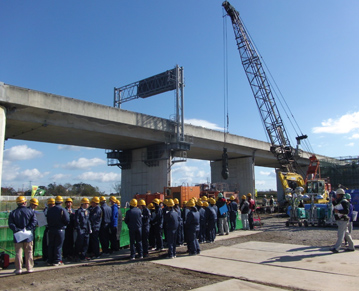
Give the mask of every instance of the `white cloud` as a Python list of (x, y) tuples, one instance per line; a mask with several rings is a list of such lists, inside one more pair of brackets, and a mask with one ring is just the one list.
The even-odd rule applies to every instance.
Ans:
[(209, 178), (210, 180), (210, 173), (208, 168), (209, 162), (191, 160), (186, 163), (176, 164), (172, 169), (172, 185), (193, 185), (199, 183), (206, 183)]
[(20, 171), (20, 167), (16, 165), (15, 165), (9, 161), (4, 160), (3, 163), (2, 181), (11, 181), (16, 180), (16, 178), (18, 175)]
[(266, 184), (266, 182), (262, 180), (257, 180), (255, 181), (256, 187), (257, 189), (257, 186), (262, 186)]
[(46, 172), (42, 173), (37, 169), (36, 168), (32, 169), (27, 169), (23, 171), (20, 171), (20, 167), (14, 165), (8, 166), (10, 165), (5, 165), (5, 166), (2, 179), (4, 180), (2, 181), (21, 181), (25, 182), (32, 181), (38, 181), (48, 175), (51, 172)]
[(350, 137), (348, 138), (350, 139), (359, 139), (359, 134), (354, 134)]
[(353, 147), (354, 146), (354, 142), (350, 142), (352, 143), (346, 144), (346, 146)]
[(58, 145), (58, 150), (65, 151), (79, 151), (83, 149), (92, 150), (92, 148), (78, 146), (68, 145)]
[(33, 159), (38, 158), (42, 156), (42, 152), (30, 148), (26, 145), (17, 145), (19, 146), (14, 146), (9, 149), (4, 150), (4, 160), (13, 161), (19, 161)]
[(259, 174), (264, 176), (275, 177), (276, 177), (276, 174), (274, 170), (270, 171), (260, 171)]
[(20, 173), (20, 176), (22, 179), (31, 180), (35, 181), (41, 179), (50, 173), (48, 172), (41, 173), (38, 169), (34, 168), (35, 169), (28, 169)]
[(336, 119), (331, 118), (322, 122), (320, 127), (314, 127), (312, 130), (313, 133), (324, 133), (341, 134), (348, 133), (354, 130), (358, 130), (359, 128), (359, 112), (355, 112), (350, 114), (346, 114)]
[(56, 182), (57, 181), (71, 178), (71, 175), (69, 174), (63, 174), (59, 173), (61, 174), (56, 174), (51, 177), (51, 181), (52, 180)]
[(269, 176), (270, 174), (270, 172), (268, 172), (260, 171), (259, 173), (260, 175)]
[(58, 150), (65, 151), (80, 151), (81, 149), (82, 148), (78, 146), (64, 145), (58, 145)]
[(88, 168), (105, 165), (108, 163), (104, 160), (99, 158), (86, 159), (88, 158), (80, 158), (77, 160), (75, 160), (68, 163), (64, 165), (55, 165), (55, 167), (60, 167), (62, 168), (74, 170), (75, 169), (90, 169)]
[(223, 131), (223, 127), (219, 127), (219, 126), (213, 123), (209, 122), (205, 120), (193, 119), (185, 119), (184, 122), (188, 124), (191, 124), (195, 126), (199, 126), (210, 129), (214, 130), (218, 130)]
[(76, 177), (78, 178), (78, 179), (86, 181), (109, 182), (120, 182), (121, 178), (121, 174), (112, 172), (85, 172)]

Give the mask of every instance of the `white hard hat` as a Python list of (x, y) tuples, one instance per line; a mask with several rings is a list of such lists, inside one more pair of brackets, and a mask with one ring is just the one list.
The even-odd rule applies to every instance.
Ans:
[(342, 188), (338, 188), (336, 192), (337, 195), (344, 195), (345, 193), (345, 192)]

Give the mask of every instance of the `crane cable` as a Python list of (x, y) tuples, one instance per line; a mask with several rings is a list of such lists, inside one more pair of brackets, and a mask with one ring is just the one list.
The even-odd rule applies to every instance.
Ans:
[(224, 133), (224, 143), (222, 157), (222, 169), (221, 174), (223, 179), (228, 179), (229, 175), (228, 161), (228, 157), (226, 145), (226, 141), (229, 130), (229, 122), (228, 91), (228, 60), (227, 29), (227, 20), (226, 13), (224, 13), (223, 16), (223, 46), (224, 50), (223, 54), (224, 72), (224, 125), (223, 129)]
[(229, 101), (228, 92), (228, 47), (227, 26), (227, 19), (226, 14), (224, 14), (223, 19), (223, 54), (224, 74), (224, 147), (226, 144), (226, 138), (229, 131), (229, 118), (228, 99)]
[[(264, 59), (260, 53), (256, 45), (247, 28), (245, 27), (247, 33), (257, 52), (268, 73), (269, 73), (270, 79), (268, 79), (268, 82), (271, 83), (270, 80), (271, 79), (274, 85), (270, 84), (274, 94), (279, 102), (282, 108), (294, 131), (297, 136), (304, 135), (292, 112), (285, 99), (275, 80)], [(309, 141), (310, 140), (303, 140), (303, 141), (305, 145), (305, 149), (310, 153), (314, 154), (314, 151)], [(290, 137), (290, 134), (287, 130), (287, 133)], [(291, 117), (291, 119), (288, 114), (288, 113), (288, 111)], [(278, 90), (279, 94), (277, 93), (276, 89)], [(294, 122), (296, 124), (293, 124), (293, 120)], [(298, 131), (300, 132), (298, 135)], [(242, 24), (245, 26), (244, 23)], [(285, 106), (283, 104), (284, 102)]]

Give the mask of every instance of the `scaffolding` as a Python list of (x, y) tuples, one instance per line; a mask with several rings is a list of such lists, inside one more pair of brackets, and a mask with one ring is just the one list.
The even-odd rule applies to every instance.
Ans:
[(329, 160), (321, 160), (321, 177), (330, 177), (330, 182), (335, 190), (337, 188), (341, 185), (346, 188), (351, 189), (359, 189), (359, 156), (354, 157), (352, 156), (348, 156), (346, 157), (341, 157), (335, 158), (340, 162), (334, 163)]

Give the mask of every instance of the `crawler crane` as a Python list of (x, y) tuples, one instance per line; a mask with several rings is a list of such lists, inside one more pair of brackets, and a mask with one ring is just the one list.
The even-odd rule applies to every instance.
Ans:
[[(262, 121), (271, 144), (270, 150), (275, 156), (280, 166), (278, 174), (287, 199), (293, 202), (294, 197), (298, 200), (297, 195), (303, 197), (302, 193), (298, 194), (298, 187), (308, 193), (307, 197), (312, 200), (312, 205), (316, 202), (327, 202), (327, 196), (330, 191), (330, 185), (318, 177), (319, 162), (314, 154), (310, 159), (310, 165), (305, 180), (302, 175), (298, 173), (297, 167), (297, 163), (294, 156), (295, 150), (291, 145), (284, 125), (278, 109), (268, 80), (258, 53), (249, 36), (243, 24), (238, 12), (228, 1), (224, 1), (222, 4), (227, 14), (231, 19), (236, 41), (242, 64), (248, 80), (258, 108)], [(301, 219), (297, 216), (297, 212), (293, 208), (289, 224), (297, 223), (301, 225)], [(301, 140), (307, 138), (306, 134), (296, 138), (299, 144)], [(320, 192), (313, 193), (314, 186), (320, 186)], [(295, 207), (299, 203), (290, 203)], [(309, 221), (315, 223), (314, 217)], [(293, 193), (293, 196), (287, 195)]]

